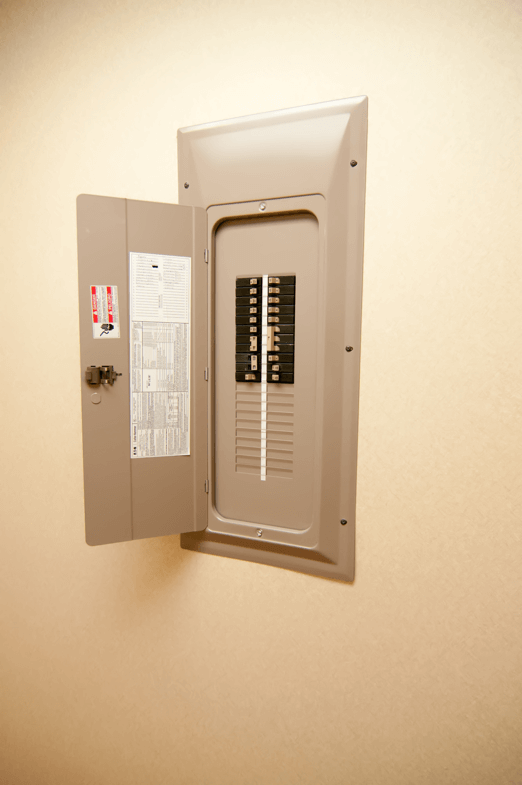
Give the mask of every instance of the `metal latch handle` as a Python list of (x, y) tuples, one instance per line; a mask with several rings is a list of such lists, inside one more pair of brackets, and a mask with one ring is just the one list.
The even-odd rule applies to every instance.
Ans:
[(100, 384), (108, 384), (112, 386), (117, 377), (123, 375), (114, 371), (114, 367), (111, 365), (104, 365), (102, 366), (91, 366), (86, 369), (85, 376), (87, 383), (92, 386), (96, 386)]

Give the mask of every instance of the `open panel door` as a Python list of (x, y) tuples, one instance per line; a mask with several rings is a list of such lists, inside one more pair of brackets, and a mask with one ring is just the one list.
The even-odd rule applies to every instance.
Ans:
[(208, 266), (205, 258), (206, 212), (198, 207), (153, 203), (81, 194), (77, 201), (82, 404), (86, 539), (90, 546), (202, 530), (207, 526), (207, 348)]

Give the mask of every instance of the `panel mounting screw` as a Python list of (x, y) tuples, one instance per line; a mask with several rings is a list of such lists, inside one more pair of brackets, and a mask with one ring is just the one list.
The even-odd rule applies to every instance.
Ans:
[(257, 529), (256, 533), (258, 537), (261, 537), (263, 533), (263, 530), (261, 529)]
[(259, 209), (261, 211), (265, 211), (266, 209), (266, 203), (262, 202), (261, 204), (260, 202)]
[(189, 188), (189, 183), (187, 182), (184, 183), (184, 188), (187, 189)]
[(350, 166), (353, 167), (357, 166), (357, 161), (355, 160), (351, 160), (350, 162)]
[(353, 351), (353, 347), (351, 346), (346, 346), (345, 349), (348, 353), (349, 352)]
[(340, 522), (342, 526), (343, 524), (343, 526), (347, 524), (347, 520), (342, 518)]

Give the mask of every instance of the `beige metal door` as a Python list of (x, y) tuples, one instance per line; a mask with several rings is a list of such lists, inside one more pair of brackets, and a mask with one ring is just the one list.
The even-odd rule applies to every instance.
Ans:
[(205, 258), (206, 212), (200, 208), (85, 195), (77, 200), (82, 403), (86, 536), (88, 544), (94, 545), (205, 529), (207, 521), (207, 291), (208, 265)]

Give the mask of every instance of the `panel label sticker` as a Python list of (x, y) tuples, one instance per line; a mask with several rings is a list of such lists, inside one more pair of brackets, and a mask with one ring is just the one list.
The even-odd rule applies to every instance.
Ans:
[(191, 257), (130, 252), (130, 342), (131, 458), (181, 456), (190, 454), (190, 312), (191, 290)]
[(120, 328), (117, 286), (103, 285), (91, 285), (90, 289), (91, 301), (91, 308), (93, 331), (93, 338), (97, 339), (114, 338), (120, 338)]

